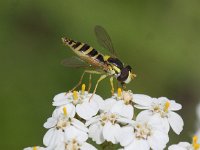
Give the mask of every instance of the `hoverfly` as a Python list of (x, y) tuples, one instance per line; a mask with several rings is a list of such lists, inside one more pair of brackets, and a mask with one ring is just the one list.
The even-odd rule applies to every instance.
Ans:
[(124, 65), (116, 56), (116, 54), (110, 37), (106, 31), (103, 27), (97, 25), (94, 29), (97, 40), (100, 45), (104, 48), (110, 51), (112, 55), (111, 56), (100, 54), (97, 50), (85, 43), (80, 42), (64, 37), (62, 38), (62, 42), (72, 50), (78, 57), (66, 58), (68, 59), (63, 60), (62, 64), (68, 67), (82, 68), (86, 68), (82, 75), (79, 82), (78, 83), (72, 90), (72, 91), (76, 89), (81, 83), (85, 73), (89, 73), (90, 74), (88, 92), (91, 86), (91, 74), (99, 74), (101, 75), (96, 84), (94, 89), (93, 94), (95, 93), (99, 83), (101, 81), (107, 77), (110, 77), (111, 89), (112, 95), (114, 92), (113, 78), (114, 78), (118, 79), (116, 80), (121, 83), (123, 88), (125, 88), (125, 85), (135, 78), (137, 76), (132, 72), (132, 68), (129, 65), (125, 66)]

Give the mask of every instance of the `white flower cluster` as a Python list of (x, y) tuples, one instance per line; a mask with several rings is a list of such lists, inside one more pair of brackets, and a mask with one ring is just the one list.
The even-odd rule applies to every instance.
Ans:
[[(45, 148), (39, 147), (33, 147), (25, 148), (25, 150), (97, 150), (94, 146), (86, 142), (90, 139), (99, 145), (107, 142), (114, 144), (119, 144), (123, 150), (160, 150), (164, 149), (169, 141), (168, 133), (171, 128), (176, 134), (180, 134), (183, 129), (184, 124), (182, 118), (175, 112), (182, 108), (182, 106), (173, 100), (170, 100), (165, 97), (155, 98), (141, 94), (134, 94), (130, 91), (123, 91), (119, 88), (117, 92), (110, 98), (104, 100), (96, 94), (90, 99), (92, 94), (85, 91), (85, 86), (83, 83), (81, 91), (75, 91), (68, 93), (61, 93), (55, 96), (53, 100), (53, 106), (57, 106), (56, 107), (51, 117), (44, 123), (44, 127), (48, 129), (47, 133), (44, 135), (43, 142), (46, 147)], [(169, 150), (183, 150), (179, 147), (188, 146), (186, 143), (179, 143), (181, 144), (169, 146)], [(193, 144), (188, 144), (195, 150), (199, 146), (197, 143), (197, 137), (193, 137)], [(138, 112), (140, 110), (141, 110), (137, 115), (133, 112)], [(135, 108), (138, 111), (134, 111)]]

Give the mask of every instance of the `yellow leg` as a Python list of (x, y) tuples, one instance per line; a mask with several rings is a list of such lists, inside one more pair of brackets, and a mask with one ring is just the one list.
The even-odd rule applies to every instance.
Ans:
[(110, 78), (111, 90), (111, 94), (114, 95), (114, 88), (113, 77)]
[(108, 75), (101, 75), (101, 76), (98, 80), (96, 84), (93, 92), (92, 95), (89, 100), (90, 101), (95, 93), (98, 86), (99, 82), (106, 78)]
[(88, 92), (89, 94), (90, 90), (92, 82), (92, 76), (93, 75), (89, 74), (89, 79), (88, 88)]

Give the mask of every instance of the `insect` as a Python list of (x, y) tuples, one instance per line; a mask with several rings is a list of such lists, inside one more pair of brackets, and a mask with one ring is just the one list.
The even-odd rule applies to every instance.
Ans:
[(110, 37), (106, 31), (103, 27), (97, 25), (94, 29), (97, 40), (102, 47), (110, 51), (111, 55), (111, 56), (102, 54), (92, 47), (85, 43), (80, 42), (64, 37), (62, 38), (62, 42), (72, 50), (78, 57), (76, 57), (68, 58), (62, 61), (62, 64), (68, 67), (82, 68), (86, 68), (82, 75), (79, 82), (78, 83), (72, 90), (72, 91), (76, 89), (82, 82), (83, 76), (84, 78), (85, 73), (89, 73), (89, 84), (88, 91), (90, 90), (91, 86), (91, 74), (99, 74), (101, 75), (99, 79), (98, 79), (94, 89), (93, 94), (95, 93), (99, 83), (101, 81), (107, 77), (110, 77), (111, 91), (112, 94), (114, 94), (114, 90), (113, 79), (116, 78), (118, 82), (120, 82), (123, 88), (127, 87), (125, 85), (134, 79), (136, 76), (132, 71), (132, 69), (130, 65), (124, 66), (124, 65), (117, 57)]

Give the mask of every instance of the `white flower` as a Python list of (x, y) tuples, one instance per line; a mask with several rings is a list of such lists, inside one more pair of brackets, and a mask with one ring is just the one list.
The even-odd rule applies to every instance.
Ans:
[(169, 146), (168, 150), (193, 150), (193, 148), (191, 144), (187, 142), (180, 142), (180, 143)]
[(112, 99), (109, 99), (105, 100), (105, 104), (103, 108), (102, 109), (101, 114), (96, 116), (92, 118), (86, 122), (86, 125), (89, 126), (89, 137), (91, 137), (93, 141), (94, 141), (98, 144), (100, 144), (104, 142), (106, 140), (111, 142), (114, 144), (118, 143), (117, 142), (116, 136), (121, 127), (120, 128), (120, 124), (124, 124), (131, 123), (133, 124), (133, 121), (131, 120), (132, 116), (128, 118), (124, 114), (121, 109), (124, 106), (120, 106), (120, 105), (116, 100), (111, 98)]
[(180, 134), (180, 133), (183, 129), (183, 125), (184, 125), (182, 117), (173, 111), (179, 111), (182, 107), (181, 105), (177, 103), (173, 100), (170, 100), (164, 97), (156, 98), (152, 98), (146, 95), (138, 94), (133, 94), (133, 101), (138, 105), (135, 105), (136, 108), (141, 109), (146, 109), (138, 114), (138, 116), (144, 119), (148, 119), (155, 116), (155, 114), (158, 114), (165, 128), (164, 128), (166, 132), (169, 132), (170, 126), (176, 134)]
[(128, 126), (122, 127), (120, 132), (118, 132), (117, 140), (121, 143), (119, 144), (124, 147), (124, 150), (132, 150), (136, 149), (141, 150), (150, 150), (150, 148), (154, 150), (163, 150), (166, 146), (166, 145), (169, 140), (168, 134), (162, 131), (162, 126), (160, 123), (160, 119), (155, 117), (147, 121), (141, 120), (137, 118), (136, 121), (133, 126)]
[[(49, 118), (48, 119), (46, 123), (44, 123), (44, 127), (48, 129), (49, 129), (45, 135), (44, 136), (43, 141), (44, 145), (49, 146), (54, 146), (58, 144), (59, 143), (64, 141), (64, 134), (69, 131), (69, 127), (71, 129), (72, 127), (79, 132), (83, 134), (87, 134), (88, 130), (83, 123), (78, 120), (74, 118), (70, 118), (70, 116), (68, 116), (68, 113), (66, 107), (61, 107), (60, 107), (56, 109), (53, 114), (56, 114)], [(61, 108), (63, 108), (63, 113), (57, 113), (59, 112)]]
[(82, 88), (82, 90), (78, 92), (76, 91), (71, 92), (67, 93), (61, 93), (55, 96), (53, 100), (54, 100), (53, 105), (54, 106), (61, 106), (67, 104), (74, 104), (72, 105), (76, 106), (76, 111), (79, 116), (84, 119), (87, 120), (89, 119), (98, 113), (99, 109), (101, 108), (103, 103), (103, 99), (98, 95), (94, 94), (92, 98), (93, 99), (90, 99), (92, 95), (92, 94), (85, 91), (85, 86), (83, 83)]
[(168, 150), (200, 150), (200, 144), (197, 143), (198, 139), (196, 135), (195, 137), (194, 135), (193, 140), (192, 144), (191, 144), (187, 142), (180, 142), (177, 144), (176, 144), (169, 146)]
[(88, 135), (80, 132), (81, 131), (77, 131), (74, 127), (69, 127), (67, 132), (65, 132), (65, 136), (64, 141), (62, 141), (56, 145), (52, 146), (54, 147), (49, 147), (49, 149), (56, 150), (95, 150), (97, 149), (85, 141), (88, 139)]
[(25, 150), (46, 150), (48, 149), (43, 147), (37, 146), (33, 146), (35, 147), (29, 147), (23, 149)]
[[(121, 88), (118, 88), (118, 92), (114, 94), (115, 95), (111, 98), (110, 98), (106, 100), (111, 102), (114, 101), (110, 99), (114, 99), (116, 101), (114, 105), (111, 103), (112, 104), (112, 108), (107, 108), (112, 110), (109, 110), (113, 113), (119, 114), (120, 115), (126, 118), (132, 119), (134, 114), (134, 109), (132, 103), (132, 95), (131, 91), (124, 91), (122, 92)], [(103, 103), (106, 105), (107, 105), (107, 103)]]

